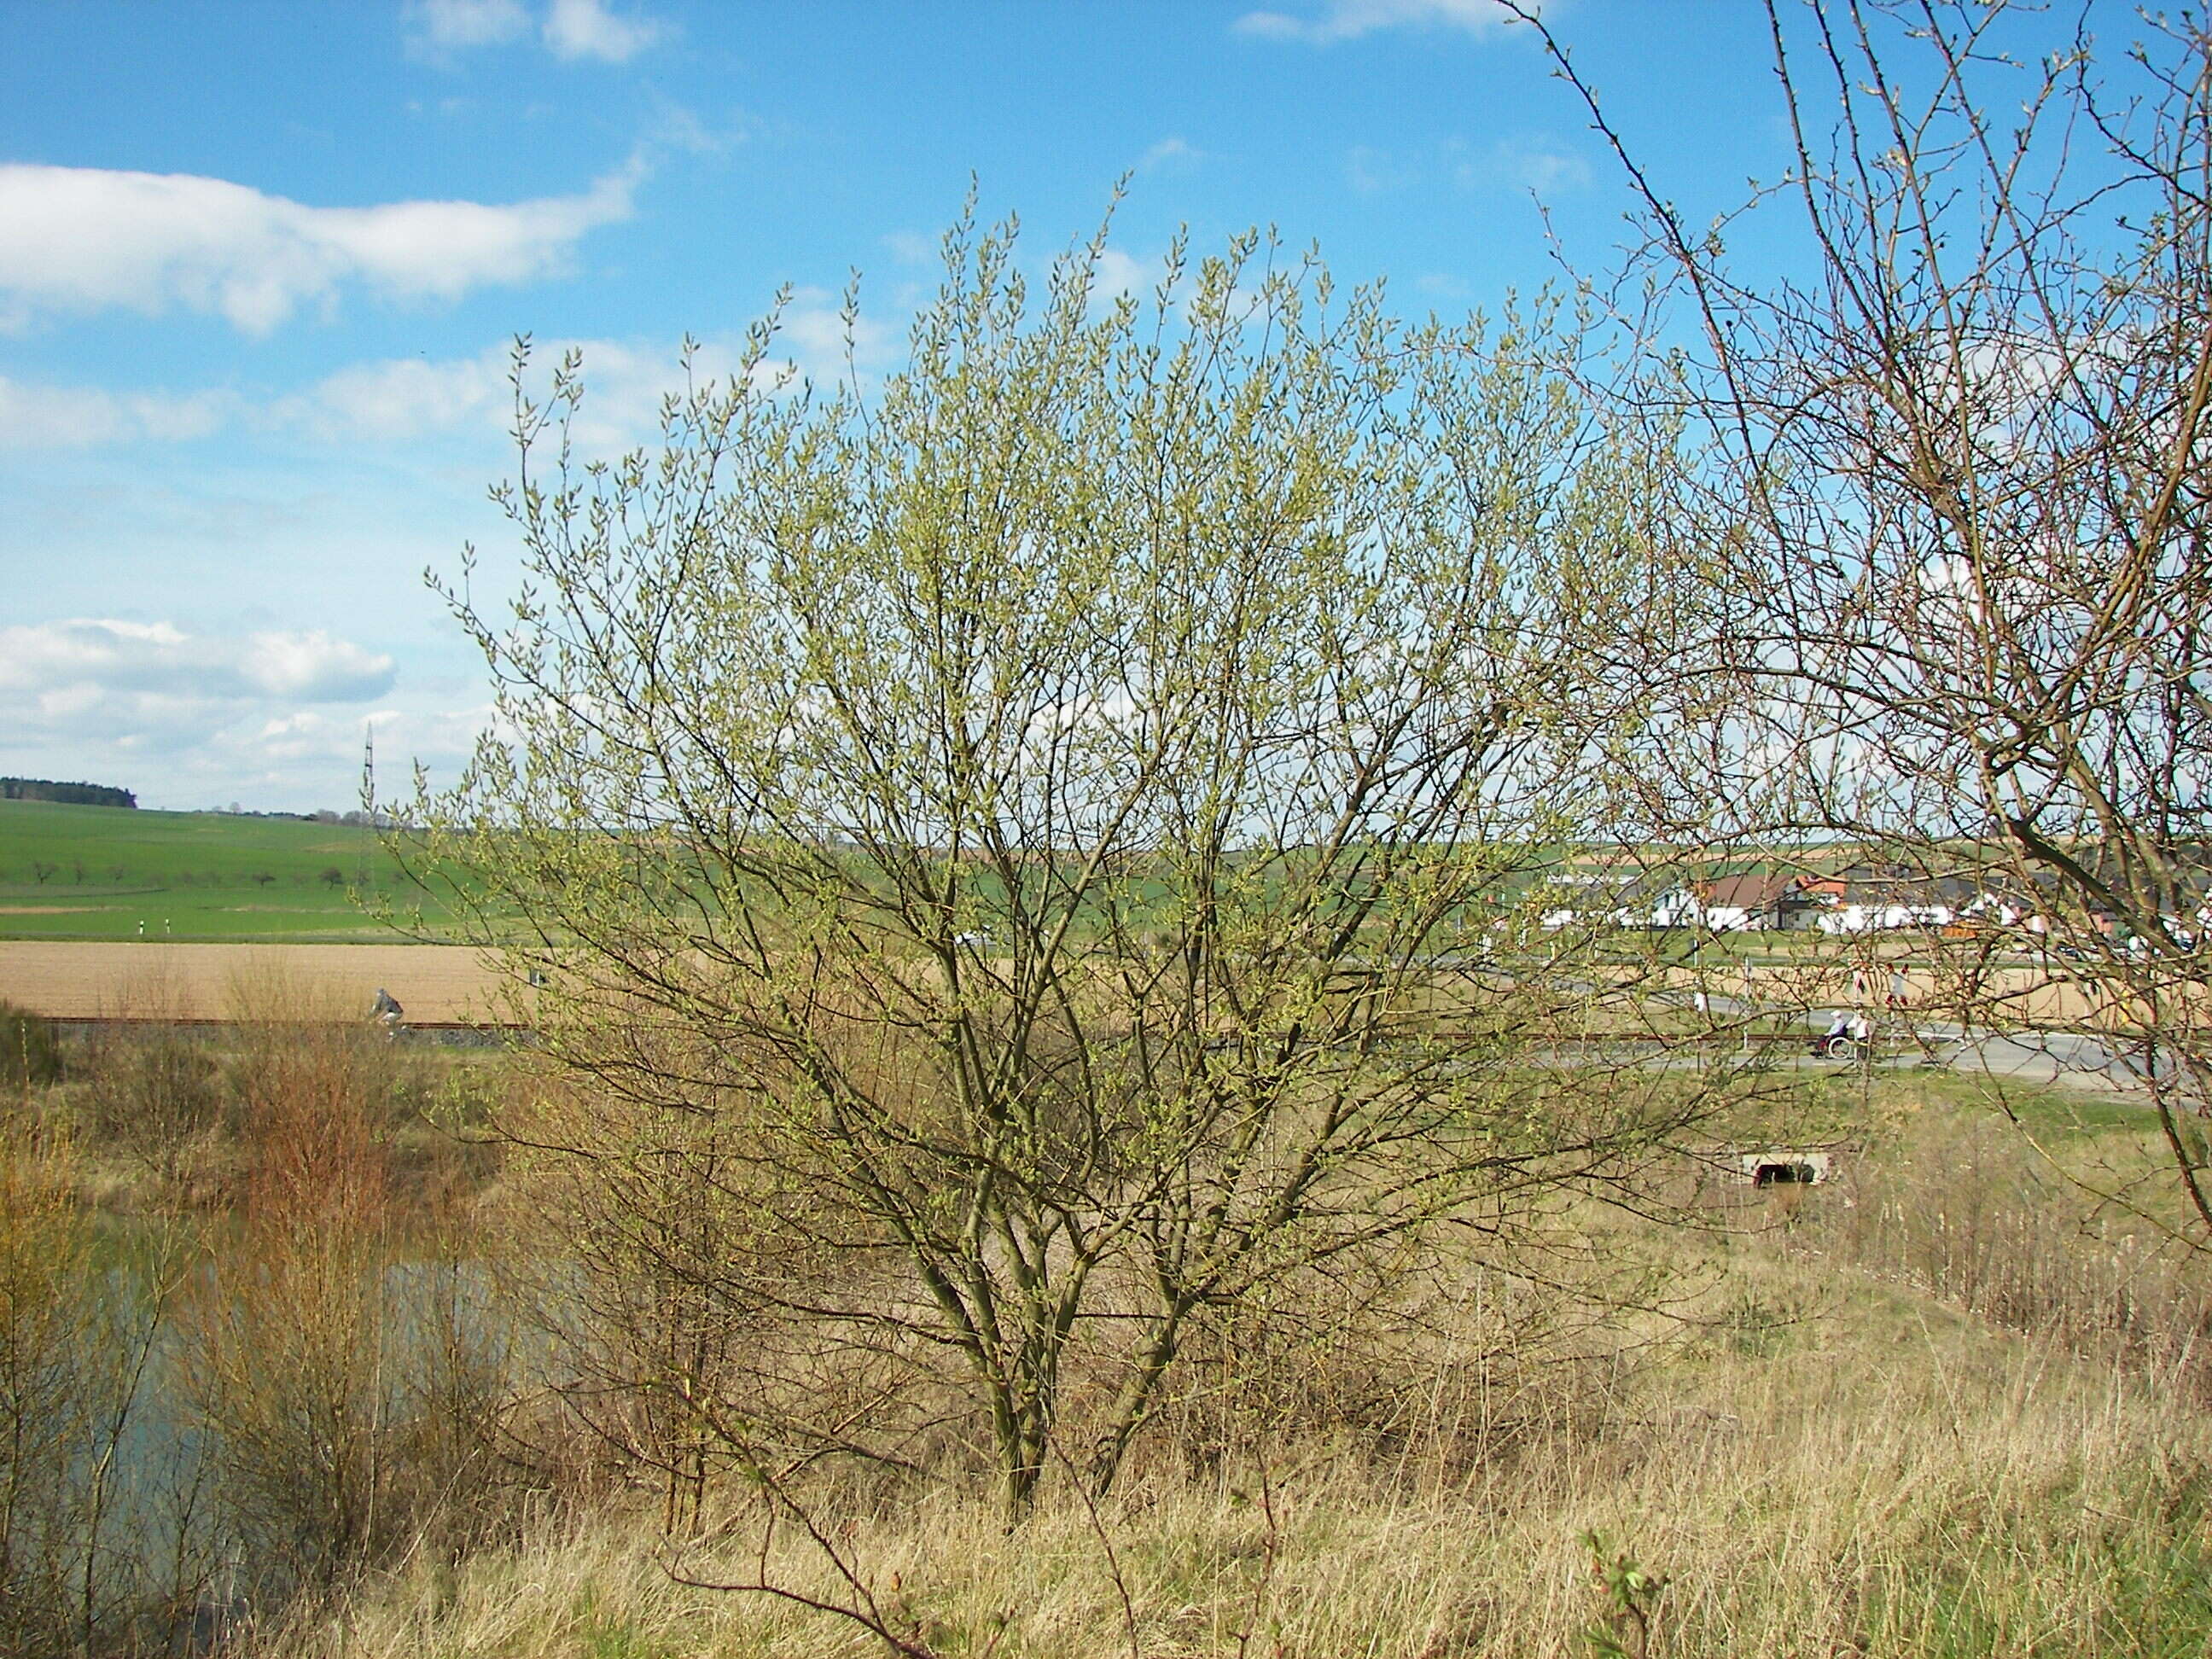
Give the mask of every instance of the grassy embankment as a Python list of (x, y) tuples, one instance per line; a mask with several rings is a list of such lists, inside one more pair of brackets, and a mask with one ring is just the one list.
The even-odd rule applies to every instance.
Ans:
[[(987, 1505), (939, 1500), (905, 1512), (858, 1504), (824, 1515), (896, 1629), (933, 1654), (1668, 1655), (2196, 1655), (2212, 1632), (2212, 1389), (2197, 1343), (2210, 1303), (2191, 1272), (2158, 1257), (2145, 1228), (2107, 1225), (2088, 1194), (2057, 1175), (2161, 1202), (2142, 1182), (2160, 1163), (2139, 1122), (2052, 1093), (2010, 1097), (2045, 1154), (1992, 1118), (1984, 1091), (1922, 1081), (1886, 1084), (1868, 1130), (1870, 1156), (1838, 1186), (1714, 1218), (1738, 1224), (1663, 1242), (1704, 1284), (1675, 1322), (1595, 1364), (1553, 1363), (1536, 1391), (1498, 1404), (1528, 1418), (1492, 1455), (1456, 1465), (1443, 1451), (1449, 1413), (1477, 1406), (1440, 1373), (1426, 1381), (1427, 1429), (1365, 1441), (1348, 1422), (1260, 1434), (1247, 1467), (1194, 1469), (1167, 1447), (1140, 1486), (1097, 1515), (1066, 1495), (1011, 1536)], [(787, 1602), (687, 1587), (672, 1576), (777, 1583), (833, 1601), (847, 1595), (822, 1553), (786, 1538), (764, 1557), (727, 1545), (672, 1554), (635, 1522), (593, 1517), (443, 1574), (406, 1572), (301, 1637), (312, 1652), (502, 1654), (865, 1653), (850, 1627)], [(1668, 1582), (1651, 1592), (1610, 1590), (1598, 1571), (1626, 1556)], [(1623, 1249), (1655, 1243), (1629, 1229), (1612, 1235)]]
[[(885, 1648), (848, 1620), (780, 1598), (681, 1582), (756, 1583), (852, 1606), (861, 1586), (910, 1659), (969, 1655), (1712, 1656), (2203, 1654), (2212, 1627), (2212, 1297), (2200, 1268), (2157, 1245), (2172, 1194), (2137, 1108), (2014, 1091), (2007, 1124), (1986, 1085), (1924, 1077), (1879, 1078), (1856, 1129), (1868, 1148), (1834, 1185), (1766, 1198), (1738, 1188), (1687, 1228), (1589, 1209), (1573, 1218), (1594, 1291), (1626, 1261), (1665, 1261), (1668, 1293), (1641, 1307), (1580, 1300), (1571, 1251), (1536, 1262), (1552, 1289), (1472, 1256), (1418, 1340), (1200, 1352), (1127, 1480), (1094, 1510), (1065, 1481), (1014, 1531), (953, 1464), (894, 1479), (823, 1467), (791, 1485), (836, 1559), (789, 1523), (763, 1546), (742, 1480), (720, 1492), (726, 1534), (670, 1540), (647, 1471), (635, 1485), (550, 1413), (526, 1341), (441, 1355), (356, 1287), (421, 1285), (422, 1262), (538, 1255), (532, 1165), (444, 1136), (422, 1121), (473, 1121), (507, 1088), (503, 1065), (245, 1032), (218, 1045), (155, 1035), (75, 1049), (64, 1075), (17, 1097), (60, 1140), (9, 1140), (11, 1207), (12, 1285), (32, 1286), (72, 1227), (199, 1228), (210, 1267), (173, 1277), (181, 1394), (207, 1461), (192, 1470), (210, 1545), (202, 1599), (258, 1583), (241, 1656), (863, 1656)], [(1818, 1073), (1798, 1080), (1806, 1121), (1856, 1110), (1859, 1090)], [(1645, 1589), (1595, 1572), (1589, 1535), (1666, 1583)], [(507, 1328), (526, 1328), (527, 1305), (490, 1303)], [(289, 1559), (305, 1539), (337, 1552)]]
[(403, 908), (421, 902), (434, 924), (441, 914), (368, 829), (297, 820), (0, 801), (0, 939), (347, 942), (392, 937), (354, 902), (356, 893), (383, 897)]
[[(1621, 1251), (1663, 1249), (1696, 1292), (1668, 1319), (1628, 1320), (1610, 1344), (1494, 1367), (1495, 1396), (1449, 1372), (1368, 1377), (1377, 1393), (1404, 1384), (1404, 1411), (1386, 1429), (1326, 1406), (1362, 1358), (1308, 1355), (1233, 1458), (1213, 1461), (1167, 1423), (1140, 1478), (1096, 1511), (1064, 1490), (1012, 1534), (990, 1504), (937, 1492), (903, 1503), (827, 1484), (811, 1496), (827, 1551), (789, 1527), (764, 1547), (735, 1500), (732, 1537), (677, 1547), (635, 1512), (574, 1514), (449, 1569), (419, 1560), (364, 1587), (342, 1610), (289, 1625), (271, 1651), (374, 1656), (858, 1655), (885, 1649), (849, 1622), (780, 1598), (684, 1583), (767, 1583), (827, 1601), (861, 1606), (847, 1568), (915, 1655), (1465, 1655), (1833, 1656), (2200, 1655), (2212, 1632), (2212, 1367), (2199, 1346), (2212, 1306), (2198, 1272), (2158, 1252), (2151, 1228), (2119, 1219), (2064, 1175), (2160, 1207), (2159, 1155), (2139, 1121), (2055, 1093), (2010, 1096), (2034, 1141), (1996, 1117), (1983, 1090), (1920, 1079), (1885, 1081), (1867, 1131), (1869, 1154), (1837, 1185), (1714, 1215), (1711, 1231), (1659, 1236), (1594, 1214), (1589, 1226)], [(1642, 1590), (1601, 1575), (1625, 1557), (1665, 1584)], [(1503, 1433), (1462, 1437), (1468, 1419), (1488, 1412)]]

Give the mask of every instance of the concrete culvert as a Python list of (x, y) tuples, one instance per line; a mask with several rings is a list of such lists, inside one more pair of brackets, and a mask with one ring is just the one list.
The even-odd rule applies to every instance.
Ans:
[(1813, 1164), (1799, 1162), (1763, 1163), (1758, 1165), (1753, 1175), (1753, 1185), (1759, 1187), (1788, 1184), (1811, 1184), (1819, 1179), (1819, 1175)]

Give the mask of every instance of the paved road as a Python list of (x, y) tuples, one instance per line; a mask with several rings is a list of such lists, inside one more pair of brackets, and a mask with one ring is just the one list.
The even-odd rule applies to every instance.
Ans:
[[(2146, 1093), (2150, 1079), (2141, 1054), (2090, 1033), (1976, 1031), (1935, 1022), (1921, 1022), (1919, 1034), (1931, 1057), (1953, 1067), (2028, 1081), (2063, 1083), (2112, 1091)], [(2160, 1081), (2176, 1080), (2172, 1060), (2160, 1062)]]
[[(1878, 1066), (1907, 1067), (1929, 1064), (2027, 1082), (2056, 1083), (2105, 1091), (2148, 1096), (2149, 1079), (2141, 1054), (2093, 1033), (2069, 1031), (2033, 1032), (1975, 1029), (1945, 1021), (1893, 1015), (1876, 1025)], [(1708, 1003), (1715, 1013), (1741, 1017), (1783, 1012), (1762, 1008), (1736, 997), (1711, 993)], [(1803, 1018), (1808, 1034), (1827, 1031), (1841, 1011), (1831, 1008), (1808, 1010)], [(2171, 1057), (2159, 1060), (2160, 1081), (2178, 1081)], [(1692, 998), (1686, 994), (1670, 994), (1664, 1000), (1688, 1006)]]
[[(2088, 1032), (1981, 1030), (1944, 1021), (1892, 1018), (1886, 1031), (1878, 1027), (1877, 1033), (1905, 1045), (1877, 1062), (1889, 1066), (1935, 1063), (1953, 1069), (2029, 1082), (2061, 1084), (2106, 1091), (2148, 1096), (2150, 1078), (2141, 1050)], [(1808, 1016), (1808, 1028), (1825, 1031), (1834, 1017), (1832, 1011), (1815, 1011)], [(2172, 1083), (2179, 1080), (2172, 1058), (2162, 1055), (2158, 1061), (2159, 1080)]]

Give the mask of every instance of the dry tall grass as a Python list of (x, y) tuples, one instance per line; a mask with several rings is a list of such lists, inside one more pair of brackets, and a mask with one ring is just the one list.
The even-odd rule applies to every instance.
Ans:
[[(1836, 1316), (1777, 1330), (1735, 1320), (1645, 1389), (1607, 1432), (1547, 1440), (1450, 1481), (1395, 1482), (1311, 1444), (1280, 1448), (1273, 1462), (1195, 1482), (1155, 1472), (1097, 1517), (1065, 1494), (1010, 1534), (989, 1502), (940, 1498), (896, 1513), (823, 1498), (815, 1520), (908, 1653), (1026, 1655), (1587, 1656), (1616, 1634), (1584, 1535), (1596, 1533), (1668, 1581), (1650, 1602), (1653, 1656), (2202, 1654), (2212, 1626), (2205, 1539), (2212, 1509), (2212, 1429), (2195, 1413), (2101, 1369), (1943, 1312), (1908, 1294), (1854, 1285)], [(471, 1560), (459, 1574), (404, 1573), (348, 1607), (343, 1620), (283, 1630), (266, 1651), (380, 1659), (384, 1656), (842, 1655), (884, 1650), (854, 1622), (769, 1595), (700, 1589), (679, 1581), (765, 1582), (830, 1603), (856, 1605), (854, 1589), (794, 1525), (767, 1544), (742, 1509), (725, 1544), (667, 1554), (647, 1516), (602, 1521)], [(1763, 1262), (1752, 1274), (1772, 1295), (1830, 1293), (1796, 1268)]]
[(2006, 1328), (2037, 1334), (2106, 1358), (2202, 1407), (2212, 1406), (2212, 1264), (2175, 1238), (2156, 1212), (2172, 1206), (2171, 1178), (2157, 1155), (2125, 1133), (2039, 1150), (2015, 1127), (1992, 1115), (1923, 1109), (1891, 1134), (1877, 1180), (1866, 1186), (1863, 1203), (1819, 1206), (1790, 1237), (1796, 1248), (1900, 1281)]
[[(2000, 1140), (1970, 1170), (1922, 1142), (1755, 1218), (1764, 1229), (1670, 1250), (1704, 1256), (1711, 1277), (1692, 1321), (1645, 1363), (1532, 1367), (1499, 1395), (1517, 1425), (1458, 1458), (1433, 1455), (1451, 1436), (1407, 1403), (1458, 1399), (1443, 1354), (1352, 1348), (1212, 1395), (1159, 1423), (1153, 1455), (1099, 1509), (1064, 1480), (1031, 1518), (1010, 1532), (987, 1492), (802, 1476), (777, 1489), (774, 1531), (758, 1499), (727, 1498), (720, 1534), (672, 1547), (647, 1505), (544, 1529), (521, 1547), (477, 1553), (453, 1573), (412, 1568), (366, 1585), (338, 1619), (302, 1619), (266, 1633), (263, 1652), (352, 1658), (723, 1655), (1133, 1656), (1669, 1656), (2192, 1655), (2212, 1641), (2212, 1421), (2148, 1343), (2087, 1340), (2084, 1328), (2052, 1318), (2071, 1262), (2082, 1308), (2101, 1302), (2104, 1243), (2057, 1212), (2039, 1235), (2014, 1211), (2057, 1200), (2018, 1185)], [(1977, 1176), (1980, 1266), (1970, 1279), (1933, 1272), (1924, 1241), (1960, 1231), (1922, 1182), (1942, 1168), (1957, 1204)], [(1969, 1286), (2044, 1285), (2040, 1329), (2021, 1305)], [(1620, 1591), (1623, 1557), (1664, 1586)], [(1270, 1370), (1263, 1348), (1244, 1346), (1246, 1371)], [(1310, 1384), (1288, 1410), (1283, 1387)]]

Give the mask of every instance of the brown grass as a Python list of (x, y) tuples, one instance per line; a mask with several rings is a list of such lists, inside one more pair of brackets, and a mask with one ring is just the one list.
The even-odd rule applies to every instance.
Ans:
[[(765, 1540), (753, 1511), (733, 1509), (723, 1540), (672, 1552), (645, 1517), (604, 1516), (469, 1561), (457, 1576), (411, 1571), (347, 1607), (343, 1620), (305, 1620), (273, 1633), (267, 1652), (384, 1659), (420, 1653), (547, 1659), (576, 1654), (855, 1656), (887, 1650), (851, 1620), (768, 1594), (698, 1587), (764, 1584), (875, 1616), (915, 1656), (1376, 1656), (1378, 1659), (1589, 1656), (1612, 1608), (1591, 1575), (1590, 1533), (1668, 1582), (1649, 1599), (1654, 1659), (1838, 1659), (1838, 1656), (2201, 1654), (2212, 1622), (2203, 1575), (2212, 1424), (2112, 1372), (1948, 1316), (1911, 1297), (1762, 1259), (1730, 1285), (1738, 1311), (1668, 1371), (1628, 1397), (1607, 1431), (1551, 1439), (1451, 1481), (1395, 1482), (1310, 1438), (1208, 1480), (1154, 1474), (1096, 1515), (1065, 1492), (1010, 1534), (990, 1503), (945, 1494), (891, 1507), (823, 1493), (811, 1514), (820, 1543), (788, 1521)], [(1742, 1308), (1788, 1309), (1841, 1294), (1850, 1305), (1769, 1322)]]
[[(2186, 1267), (2120, 1261), (2089, 1198), (2064, 1182), (2022, 1180), (2035, 1156), (2018, 1141), (1927, 1109), (1839, 1182), (1735, 1214), (1748, 1231), (1649, 1237), (1706, 1284), (1668, 1340), (1636, 1357), (1516, 1368), (1492, 1330), (1487, 1363), (1455, 1376), (1435, 1346), (1330, 1340), (1286, 1368), (1256, 1336), (1196, 1360), (1189, 1381), (1210, 1404), (1163, 1413), (1142, 1467), (1095, 1509), (1064, 1480), (1012, 1530), (988, 1492), (945, 1480), (887, 1483), (822, 1468), (773, 1489), (777, 1524), (740, 1484), (721, 1490), (700, 1541), (670, 1544), (658, 1504), (601, 1505), (443, 1572), (412, 1565), (349, 1601), (340, 1617), (306, 1613), (267, 1632), (265, 1652), (359, 1659), (755, 1655), (814, 1659), (895, 1652), (908, 1659), (1374, 1656), (1378, 1659), (1547, 1659), (1627, 1651), (1648, 1620), (1650, 1659), (1851, 1659), (1929, 1655), (2201, 1656), (2212, 1639), (2212, 1421), (2185, 1383), (2204, 1311)], [(1397, 1431), (1377, 1435), (1371, 1400), (1395, 1393), (1496, 1409), (1519, 1425), (1468, 1458), (1439, 1456), (1444, 1414), (1384, 1407)], [(1665, 1582), (1623, 1607), (1592, 1570), (1624, 1559)], [(2136, 1296), (2119, 1325), (2110, 1316), (2121, 1270)], [(1593, 1217), (1592, 1243), (1644, 1236)]]

